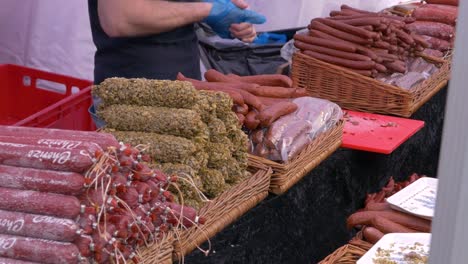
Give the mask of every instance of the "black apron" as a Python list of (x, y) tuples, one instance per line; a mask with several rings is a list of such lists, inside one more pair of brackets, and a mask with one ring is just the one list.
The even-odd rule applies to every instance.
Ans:
[(198, 41), (195, 32), (194, 25), (190, 25), (179, 28), (169, 32), (149, 36), (126, 38), (128, 37), (114, 38), (109, 37), (103, 30), (99, 21), (97, 5), (97, 0), (88, 0), (88, 4), (93, 40), (97, 48), (95, 55), (94, 81), (97, 85), (107, 78), (112, 77), (139, 78), (175, 80), (178, 72), (182, 72), (185, 76), (197, 79), (201, 79)]

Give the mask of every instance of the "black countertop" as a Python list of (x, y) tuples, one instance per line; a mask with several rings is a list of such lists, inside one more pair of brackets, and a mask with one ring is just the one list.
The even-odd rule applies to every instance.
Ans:
[(390, 155), (384, 155), (344, 149), (340, 149), (315, 169), (295, 186), (282, 196), (270, 196), (264, 201), (233, 224), (211, 239), (212, 253), (207, 257), (197, 250), (191, 253), (185, 260), (188, 264), (206, 263), (316, 263), (344, 244), (353, 236), (353, 232), (346, 230), (345, 223), (347, 216), (362, 207), (367, 192), (374, 192), (383, 187), (392, 175), (397, 180), (404, 180), (414, 172), (436, 177), (445, 108), (447, 89), (443, 89), (417, 112), (411, 118), (426, 121), (425, 127)]

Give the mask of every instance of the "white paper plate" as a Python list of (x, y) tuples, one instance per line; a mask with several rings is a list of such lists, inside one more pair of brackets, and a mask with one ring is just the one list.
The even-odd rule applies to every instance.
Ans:
[(362, 257), (357, 262), (357, 264), (372, 264), (379, 263), (378, 260), (388, 260), (394, 261), (398, 264), (402, 264), (415, 263), (405, 259), (408, 253), (414, 252), (423, 257), (425, 256), (429, 257), (431, 234), (429, 233), (390, 233), (392, 234), (387, 234), (380, 240)]
[(437, 191), (438, 179), (425, 177), (419, 179), (410, 185), (403, 189), (397, 193), (386, 199), (387, 201), (393, 209), (397, 210), (418, 216), (427, 219), (432, 220), (434, 213)]

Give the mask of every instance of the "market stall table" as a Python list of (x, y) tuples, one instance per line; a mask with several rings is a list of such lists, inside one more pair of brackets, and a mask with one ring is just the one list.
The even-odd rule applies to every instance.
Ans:
[(435, 177), (437, 170), (447, 89), (443, 89), (411, 117), (426, 122), (426, 126), (390, 155), (377, 154), (344, 149), (338, 151), (320, 165), (288, 192), (281, 196), (271, 196), (232, 225), (210, 240), (213, 252), (206, 258), (200, 251), (194, 251), (185, 260), (189, 263), (316, 263), (347, 242), (354, 234), (347, 231), (345, 225), (347, 216), (362, 207), (366, 193), (378, 191), (392, 175), (398, 181), (414, 172)]

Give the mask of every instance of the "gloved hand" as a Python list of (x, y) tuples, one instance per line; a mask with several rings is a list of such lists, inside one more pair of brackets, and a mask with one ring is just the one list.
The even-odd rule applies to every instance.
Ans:
[(232, 24), (244, 23), (258, 24), (262, 24), (266, 22), (266, 18), (262, 15), (250, 10), (242, 9), (233, 4), (230, 0), (203, 0), (203, 2), (212, 3), (212, 8), (209, 15), (203, 22), (207, 23), (218, 35), (224, 38), (230, 38), (231, 36), (229, 29)]

